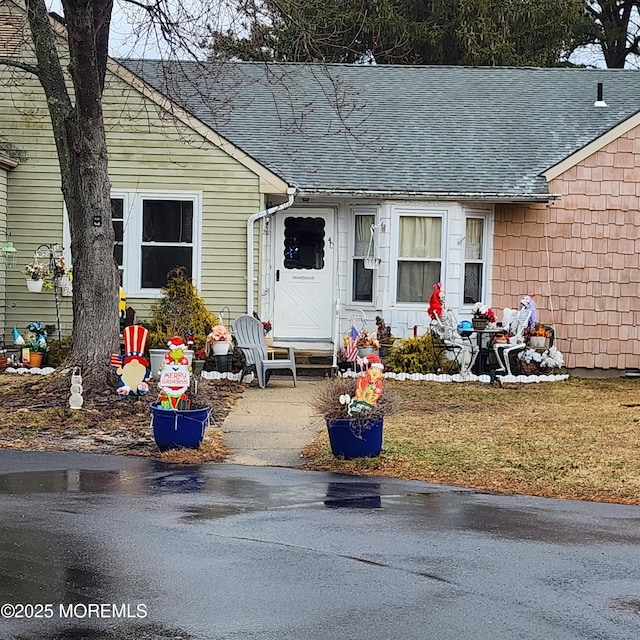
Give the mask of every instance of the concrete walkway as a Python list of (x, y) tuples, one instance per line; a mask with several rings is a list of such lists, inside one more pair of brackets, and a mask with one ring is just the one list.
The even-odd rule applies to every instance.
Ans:
[(293, 387), (291, 378), (273, 376), (266, 388), (262, 390), (254, 384), (247, 388), (222, 424), (225, 444), (234, 452), (225, 462), (244, 465), (295, 467), (300, 464), (300, 457), (302, 449), (311, 442), (324, 426), (324, 422), (311, 414), (309, 400), (320, 384), (320, 380), (298, 380), (298, 387)]

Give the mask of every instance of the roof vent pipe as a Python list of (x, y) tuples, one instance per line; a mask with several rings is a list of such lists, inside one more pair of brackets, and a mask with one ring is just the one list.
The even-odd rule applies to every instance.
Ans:
[(603, 84), (604, 83), (601, 82), (597, 83), (597, 99), (595, 103), (594, 101), (594, 107), (608, 107), (607, 103), (603, 100)]

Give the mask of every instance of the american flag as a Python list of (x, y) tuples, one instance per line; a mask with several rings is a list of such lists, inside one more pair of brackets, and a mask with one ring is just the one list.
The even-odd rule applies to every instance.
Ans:
[(349, 338), (345, 349), (345, 353), (346, 359), (351, 361), (355, 361), (358, 355), (358, 351), (357, 342), (359, 334), (357, 330), (352, 325), (350, 332)]

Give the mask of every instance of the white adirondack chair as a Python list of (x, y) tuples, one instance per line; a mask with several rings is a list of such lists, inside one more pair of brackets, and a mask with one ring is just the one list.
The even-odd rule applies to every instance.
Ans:
[(247, 368), (254, 368), (260, 388), (264, 388), (268, 382), (271, 374), (274, 370), (288, 370), (292, 372), (294, 386), (297, 387), (297, 379), (294, 347), (278, 347), (274, 344), (274, 348), (287, 350), (288, 358), (269, 358), (266, 345), (264, 341), (264, 329), (262, 323), (253, 316), (246, 314), (238, 317), (232, 323), (232, 331), (235, 338), (237, 347), (241, 349), (245, 357)]

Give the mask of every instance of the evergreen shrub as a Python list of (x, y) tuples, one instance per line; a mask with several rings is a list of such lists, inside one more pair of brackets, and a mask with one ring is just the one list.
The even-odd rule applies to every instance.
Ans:
[(396, 340), (385, 359), (385, 367), (387, 371), (426, 374), (430, 373), (441, 374), (452, 374), (459, 371), (459, 365), (453, 360), (448, 357), (447, 347), (437, 335), (429, 331), (424, 335), (400, 340)]

